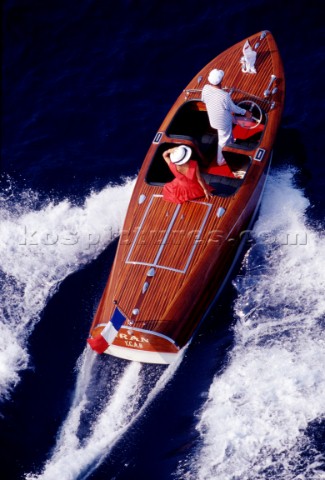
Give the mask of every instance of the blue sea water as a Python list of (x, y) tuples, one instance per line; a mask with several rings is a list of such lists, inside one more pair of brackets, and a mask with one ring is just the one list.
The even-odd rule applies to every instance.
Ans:
[[(4, 480), (30, 479), (161, 480), (319, 480), (325, 478), (324, 269), (325, 252), (323, 195), (325, 174), (322, 146), (322, 95), (324, 32), (320, 3), (312, 0), (286, 3), (266, 0), (186, 2), (76, 0), (3, 0), (2, 5), (2, 47), (0, 249), (0, 474)], [(114, 257), (116, 245), (136, 176), (148, 148), (166, 113), (188, 81), (209, 61), (226, 48), (265, 28), (274, 34), (283, 59), (287, 82), (286, 105), (274, 153), (274, 161), (251, 243), (241, 267), (178, 365), (168, 367), (140, 365), (95, 355), (85, 349), (85, 340)]]

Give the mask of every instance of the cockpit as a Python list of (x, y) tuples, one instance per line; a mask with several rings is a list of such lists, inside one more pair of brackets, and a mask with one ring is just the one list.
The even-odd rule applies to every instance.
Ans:
[(266, 121), (266, 116), (255, 102), (249, 100), (241, 102), (242, 108), (249, 109), (254, 114), (251, 121), (237, 117), (233, 129), (234, 142), (223, 148), (223, 155), (227, 163), (225, 167), (218, 167), (216, 163), (218, 140), (218, 131), (211, 129), (205, 105), (202, 101), (196, 99), (185, 102), (177, 111), (166, 130), (163, 142), (159, 144), (148, 170), (146, 177), (146, 182), (151, 185), (162, 186), (174, 178), (162, 156), (163, 151), (179, 144), (184, 144), (190, 146), (193, 152), (193, 158), (197, 160), (202, 174), (207, 182), (214, 187), (218, 196), (229, 196), (235, 193), (241, 184), (252, 161), (251, 157), (248, 153), (259, 145), (263, 134)]

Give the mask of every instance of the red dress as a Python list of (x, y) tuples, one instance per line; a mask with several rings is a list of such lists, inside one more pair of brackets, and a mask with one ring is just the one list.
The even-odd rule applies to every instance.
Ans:
[[(185, 174), (179, 172), (174, 164), (170, 162), (169, 167), (175, 178), (174, 180), (170, 182), (165, 184), (163, 188), (163, 196), (164, 200), (179, 204), (189, 200), (191, 200), (205, 196), (204, 192), (201, 186), (198, 182), (196, 174), (197, 163), (191, 159), (188, 163), (189, 168)], [(207, 186), (208, 190), (212, 191), (213, 187)]]

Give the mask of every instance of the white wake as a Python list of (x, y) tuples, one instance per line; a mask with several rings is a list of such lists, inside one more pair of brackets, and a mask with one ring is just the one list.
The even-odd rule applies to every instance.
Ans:
[(126, 180), (124, 184), (119, 186), (109, 186), (98, 193), (93, 193), (87, 198), (82, 206), (77, 206), (67, 200), (56, 202), (49, 202), (41, 207), (35, 208), (32, 192), (25, 192), (18, 203), (8, 196), (0, 198), (0, 292), (1, 296), (0, 315), (0, 401), (8, 398), (12, 390), (19, 381), (21, 371), (29, 366), (28, 340), (49, 298), (56, 290), (61, 282), (70, 274), (97, 257), (114, 238), (120, 233), (134, 184), (134, 180)]
[[(61, 427), (53, 453), (39, 474), (26, 474), (26, 480), (72, 480), (88, 477), (111, 452), (116, 443), (143, 413), (148, 406), (170, 380), (181, 363), (185, 350), (175, 363), (167, 367), (157, 366), (152, 366), (151, 376), (147, 371), (142, 371), (145, 367), (139, 363), (131, 362), (124, 362), (105, 355), (99, 359), (97, 354), (87, 348), (84, 353), (78, 369), (78, 374), (74, 398), (67, 418)], [(89, 423), (89, 429), (82, 429), (83, 423)], [(101, 399), (99, 408), (97, 398)]]
[(293, 185), (294, 171), (284, 170), (271, 175), (268, 182), (259, 217), (253, 232), (255, 243), (246, 255), (243, 273), (234, 280), (239, 294), (235, 305), (234, 348), (230, 354), (224, 371), (216, 376), (211, 385), (207, 401), (199, 415), (197, 426), (200, 437), (196, 451), (180, 462), (176, 477), (183, 480), (262, 480), (266, 479), (289, 480), (324, 479), (324, 458), (312, 442), (312, 425), (324, 419), (325, 379), (325, 338), (324, 331), (325, 309), (325, 240), (322, 233), (308, 226), (305, 213), (309, 204), (303, 193)]

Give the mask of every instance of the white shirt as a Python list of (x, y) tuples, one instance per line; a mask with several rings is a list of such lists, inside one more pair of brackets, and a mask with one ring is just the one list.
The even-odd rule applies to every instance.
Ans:
[(208, 84), (203, 87), (201, 98), (206, 105), (209, 119), (211, 127), (220, 130), (231, 132), (232, 124), (232, 113), (245, 114), (246, 110), (236, 106), (230, 97), (229, 93), (221, 89)]

